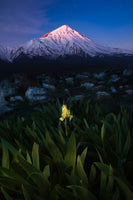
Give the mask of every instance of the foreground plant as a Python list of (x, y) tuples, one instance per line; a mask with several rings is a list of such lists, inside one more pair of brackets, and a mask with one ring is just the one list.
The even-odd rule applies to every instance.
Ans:
[(50, 104), (42, 109), (37, 111), (32, 115), (32, 119), (26, 118), (20, 118), (13, 117), (9, 120), (2, 121), (0, 124), (0, 135), (1, 139), (0, 146), (1, 159), (0, 176), (0, 187), (1, 189), (0, 198), (8, 200), (43, 200), (47, 199), (54, 200), (66, 200), (71, 199), (80, 200), (113, 200), (118, 200), (122, 199), (129, 200), (133, 199), (133, 195), (132, 176), (131, 178), (133, 163), (133, 143), (131, 131), (133, 130), (132, 116), (123, 109), (117, 116), (110, 112), (108, 115), (104, 116), (98, 106), (92, 107), (89, 102), (84, 103), (83, 101), (69, 104), (72, 111), (73, 111), (74, 117), (68, 124), (64, 122), (71, 116), (70, 111), (66, 108), (63, 122), (59, 122), (59, 117), (62, 110), (61, 104), (58, 100), (54, 106)]

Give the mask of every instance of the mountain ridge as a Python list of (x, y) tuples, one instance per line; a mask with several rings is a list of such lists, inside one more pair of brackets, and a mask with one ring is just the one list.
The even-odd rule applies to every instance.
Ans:
[(106, 47), (97, 43), (96, 43), (92, 40), (84, 35), (79, 33), (68, 26), (64, 25), (46, 34), (39, 38), (31, 40), (15, 49), (7, 48), (0, 46), (0, 59), (1, 59), (8, 62), (17, 62), (15, 61), (22, 57), (22, 56), (32, 60), (32, 59), (36, 57), (40, 57), (41, 59), (52, 60), (64, 59), (64, 58), (76, 56), (79, 57), (87, 58), (92, 57), (90, 58), (109, 56), (133, 56), (133, 51), (129, 50), (122, 49), (109, 47)]

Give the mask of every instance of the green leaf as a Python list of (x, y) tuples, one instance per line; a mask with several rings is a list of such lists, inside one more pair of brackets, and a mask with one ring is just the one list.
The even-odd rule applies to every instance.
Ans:
[(113, 195), (112, 200), (119, 200), (120, 198), (119, 190), (117, 186), (116, 190)]
[(26, 154), (27, 162), (31, 164), (32, 164), (31, 158), (27, 150)]
[(97, 148), (96, 149), (100, 162), (103, 163), (103, 160), (101, 155)]
[(96, 178), (96, 169), (94, 165), (95, 164), (92, 164), (90, 169), (89, 180), (90, 185), (93, 186), (94, 182)]
[(20, 187), (20, 183), (19, 183), (15, 180), (7, 177), (5, 176), (0, 176), (0, 183), (2, 187), (14, 192), (18, 194), (19, 193), (20, 195), (21, 192)]
[(81, 161), (83, 166), (84, 166), (85, 160), (87, 153), (87, 148), (88, 150), (87, 146), (82, 153), (81, 156)]
[(95, 195), (90, 192), (90, 191), (83, 187), (74, 185), (69, 185), (71, 186), (66, 186), (71, 189), (72, 189), (76, 196), (76, 198), (80, 199), (81, 200), (96, 200), (98, 199), (94, 196)]
[(102, 142), (103, 142), (106, 131), (105, 128), (105, 124), (103, 124), (101, 130), (101, 136)]
[(72, 167), (74, 168), (75, 167), (76, 159), (76, 139), (74, 133), (72, 133), (67, 144), (66, 154), (65, 155), (64, 160), (67, 167), (73, 166)]
[(114, 178), (118, 184), (120, 188), (123, 192), (126, 200), (130, 200), (133, 199), (133, 193), (132, 192), (127, 185), (128, 184), (126, 184), (119, 178), (115, 176)]
[(39, 145), (35, 143), (34, 142), (32, 150), (32, 154), (33, 166), (34, 166), (38, 169), (40, 169), (39, 155)]
[(8, 149), (5, 144), (6, 143), (2, 142), (2, 167), (9, 169), (9, 154)]
[[(112, 193), (114, 184), (114, 177), (113, 176), (109, 176), (108, 178), (107, 191), (111, 193)], [(109, 172), (110, 170), (109, 174), (113, 174), (113, 169), (111, 165), (109, 165)]]
[(99, 171), (103, 171), (105, 175), (106, 174), (108, 176), (113, 176), (113, 171), (112, 167), (111, 167), (106, 164), (98, 162), (94, 162), (94, 164), (101, 170)]
[(28, 184), (27, 180), (24, 178), (22, 177), (24, 176), (20, 176), (22, 175), (15, 172), (15, 171), (11, 169), (1, 168), (0, 169), (0, 170), (3, 174), (4, 176), (9, 178), (12, 179), (16, 180), (16, 182), (19, 182), (21, 184)]
[(77, 168), (78, 174), (80, 178), (80, 182), (83, 186), (87, 188), (89, 185), (88, 178), (85, 171), (84, 170), (81, 160), (81, 158), (82, 157), (78, 156), (77, 161)]
[(87, 129), (91, 129), (89, 127), (89, 125), (84, 117), (83, 120)]
[(28, 192), (24, 186), (25, 185), (22, 185), (22, 189), (25, 200), (31, 200), (29, 195)]
[(48, 149), (49, 152), (55, 162), (60, 162), (58, 161), (63, 160), (63, 157), (61, 152), (53, 140), (52, 140), (48, 131), (46, 131), (46, 141)]
[(125, 144), (124, 144), (122, 156), (123, 156), (125, 159), (129, 151), (131, 144), (131, 135), (129, 130), (128, 133), (128, 134), (126, 138)]
[(60, 186), (59, 185), (56, 189), (58, 193), (62, 198), (64, 200), (74, 200), (74, 194), (69, 190), (65, 188), (63, 188)]
[(106, 199), (106, 189), (107, 179), (107, 175), (102, 171), (101, 170), (101, 174), (100, 185), (100, 198), (102, 199)]
[(1, 142), (4, 146), (5, 147), (8, 149), (9, 149), (13, 156), (16, 156), (16, 154), (19, 154), (19, 151), (13, 147), (13, 146), (3, 139), (1, 139)]
[(48, 179), (50, 175), (50, 167), (51, 166), (47, 165), (44, 167), (43, 174), (47, 179)]
[[(112, 170), (111, 166), (109, 166), (106, 164), (98, 162), (93, 163), (99, 168), (101, 172), (100, 187), (100, 198), (102, 199), (106, 199), (107, 197), (106, 198), (107, 186), (107, 180), (108, 176), (113, 176), (113, 168)], [(112, 180), (110, 177), (110, 182), (108, 186), (108, 189), (111, 189)]]
[(43, 173), (39, 172), (41, 171), (39, 170), (35, 167), (26, 161), (26, 160), (19, 156), (17, 156), (16, 161), (18, 163), (15, 163), (22, 167), (25, 172), (26, 172), (28, 176), (27, 175), (27, 180), (31, 179), (38, 187), (42, 187), (42, 186), (46, 181), (44, 175), (43, 177)]
[(3, 188), (2, 186), (1, 188), (2, 194), (3, 194), (6, 200), (12, 200), (14, 199), (10, 196), (9, 195)]

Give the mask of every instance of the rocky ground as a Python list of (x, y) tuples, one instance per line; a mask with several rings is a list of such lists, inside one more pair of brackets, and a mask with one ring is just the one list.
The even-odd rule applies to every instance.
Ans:
[(32, 76), (28, 76), (25, 74), (15, 74), (7, 80), (0, 80), (0, 116), (7, 112), (14, 110), (20, 106), (27, 104), (35, 106), (41, 103), (41, 104), (53, 101), (57, 98), (60, 98), (66, 100), (71, 96), (72, 101), (77, 101), (84, 97), (86, 99), (90, 99), (94, 102), (100, 102), (103, 100), (107, 100), (103, 102), (115, 105), (114, 109), (119, 105), (132, 105), (133, 95), (133, 69), (123, 68), (125, 69), (111, 69), (104, 71), (100, 73), (90, 73), (86, 72), (80, 73), (72, 73), (51, 75), (47, 74), (41, 74)]

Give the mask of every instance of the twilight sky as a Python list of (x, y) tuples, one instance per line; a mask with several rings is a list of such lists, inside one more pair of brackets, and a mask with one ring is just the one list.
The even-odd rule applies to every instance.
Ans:
[(65, 24), (69, 26), (79, 32), (85, 35), (96, 42), (106, 46), (118, 47), (125, 48), (133, 50), (133, 0), (47, 0), (0, 0), (0, 44), (11, 46), (16, 46), (25, 43), (31, 39), (40, 37), (46, 33), (51, 31)]

